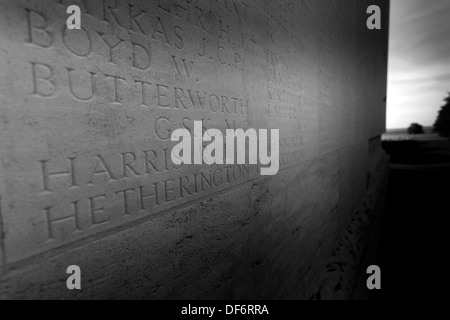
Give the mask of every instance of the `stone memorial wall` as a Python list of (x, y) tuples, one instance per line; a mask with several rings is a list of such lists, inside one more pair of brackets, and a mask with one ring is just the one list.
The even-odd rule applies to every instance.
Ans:
[[(314, 292), (326, 264), (377, 170), (382, 155), (378, 141), (385, 128), (388, 1), (326, 0), (154, 0), (48, 0), (42, 1), (0, 0), (0, 298), (189, 298), (260, 299), (309, 298)], [(261, 176), (259, 165), (240, 164), (230, 165), (175, 165), (171, 159), (171, 132), (179, 128), (193, 129), (194, 121), (202, 121), (204, 129), (280, 129), (280, 169), (275, 176)], [(82, 291), (69, 291), (65, 284), (68, 265), (79, 265), (82, 272)], [(383, 29), (367, 30), (367, 6), (377, 4), (382, 9)], [(78, 5), (82, 12), (81, 30), (67, 30), (67, 6)]]

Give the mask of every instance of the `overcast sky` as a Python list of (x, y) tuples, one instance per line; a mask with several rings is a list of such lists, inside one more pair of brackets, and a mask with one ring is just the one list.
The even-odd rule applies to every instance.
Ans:
[(387, 129), (408, 127), (410, 123), (417, 122), (425, 126), (433, 125), (438, 111), (443, 104), (443, 99), (450, 90), (450, 0), (391, 0), (391, 18), (388, 97), (387, 104)]

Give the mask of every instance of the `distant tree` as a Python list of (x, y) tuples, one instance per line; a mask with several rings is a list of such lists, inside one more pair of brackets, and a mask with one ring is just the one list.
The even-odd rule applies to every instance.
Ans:
[(434, 125), (434, 131), (438, 133), (440, 135), (444, 137), (450, 137), (450, 92), (448, 92), (448, 96), (443, 100), (447, 103), (445, 105), (441, 107), (441, 109), (438, 114), (438, 116)]
[(423, 134), (424, 132), (423, 126), (417, 123), (412, 123), (407, 130), (408, 134)]

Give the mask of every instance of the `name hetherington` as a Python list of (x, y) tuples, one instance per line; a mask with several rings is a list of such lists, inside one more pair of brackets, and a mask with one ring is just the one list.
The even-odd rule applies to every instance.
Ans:
[(39, 204), (46, 219), (49, 239), (66, 239), (77, 233), (109, 223), (119, 223), (128, 218), (146, 216), (227, 188), (244, 183), (258, 176), (260, 169), (258, 165), (245, 164), (202, 166), (187, 170), (186, 165), (177, 165), (171, 162), (171, 148), (116, 153), (76, 156), (38, 161), (41, 178)]

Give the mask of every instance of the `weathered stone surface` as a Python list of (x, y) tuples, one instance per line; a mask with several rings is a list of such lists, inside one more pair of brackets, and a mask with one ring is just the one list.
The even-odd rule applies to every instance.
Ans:
[[(368, 240), (380, 233), (379, 226), (384, 212), (384, 207), (383, 200), (388, 187), (387, 180), (389, 169), (388, 157), (385, 154), (378, 163), (377, 167), (373, 169), (373, 176), (370, 182), (368, 190), (364, 196), (362, 201), (355, 211), (341, 238), (340, 238), (317, 286), (317, 290), (311, 298), (319, 300), (356, 299), (367, 299), (370, 291), (366, 286), (367, 276), (366, 269), (375, 259), (372, 255), (377, 251), (367, 247)], [(379, 245), (376, 241), (370, 245)]]
[[(8, 0), (0, 2), (0, 118), (1, 126), (0, 205), (1, 256), (0, 297), (105, 298), (294, 298), (309, 297), (315, 288), (315, 282), (365, 190), (371, 172), (378, 160), (376, 139), (384, 130), (386, 85), (388, 1), (377, 1), (383, 11), (383, 30), (368, 31), (366, 25), (368, 1), (187, 1), (51, 1)], [(181, 127), (192, 128), (196, 120), (202, 120), (206, 128), (280, 129), (280, 172), (273, 177), (262, 177), (256, 165), (174, 165), (170, 159), (170, 132)], [(74, 263), (83, 269), (83, 292), (69, 292), (65, 286), (66, 268)], [(77, 3), (82, 9), (82, 30), (66, 30), (66, 6)]]

